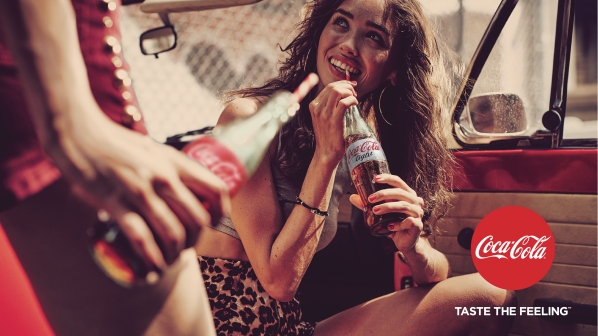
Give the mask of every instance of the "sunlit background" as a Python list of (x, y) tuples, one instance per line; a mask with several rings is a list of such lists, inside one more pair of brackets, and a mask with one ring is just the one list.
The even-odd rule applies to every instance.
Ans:
[[(280, 46), (286, 46), (292, 35), (305, 0), (265, 0), (255, 5), (211, 11), (171, 14), (171, 18), (179, 37), (177, 48), (156, 58), (142, 55), (139, 49), (139, 36), (143, 31), (163, 25), (156, 14), (143, 14), (137, 5), (123, 7), (122, 33), (125, 57), (131, 66), (131, 76), (151, 137), (163, 142), (168, 136), (215, 124), (222, 108), (219, 96), (226, 91), (252, 85), (259, 85), (276, 73), (278, 62), (285, 55), (280, 52)], [(531, 127), (539, 127), (540, 115), (548, 109), (554, 47), (555, 25), (558, 0), (521, 0), (502, 33), (474, 89), (473, 95), (491, 92), (514, 92), (522, 98)], [(569, 85), (569, 96), (565, 137), (596, 137), (596, 0), (578, 0), (575, 25)], [(421, 0), (422, 4), (448, 46), (460, 56), (462, 62), (467, 66), (500, 0)]]

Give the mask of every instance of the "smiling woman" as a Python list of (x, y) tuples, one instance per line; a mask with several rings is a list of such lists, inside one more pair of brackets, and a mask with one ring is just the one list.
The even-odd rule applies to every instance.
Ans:
[[(323, 31), (318, 44), (317, 72), (323, 76), (320, 85), (320, 91), (329, 83), (345, 79), (345, 70), (349, 71), (350, 79), (358, 83), (360, 91), (364, 93), (369, 93), (384, 81), (391, 80), (396, 87), (396, 74), (397, 70), (393, 68), (393, 63), (388, 61), (394, 58), (400, 41), (394, 41), (396, 28), (384, 17), (384, 9), (374, 2), (366, 2), (358, 6), (352, 5), (336, 9), (327, 29)], [(354, 11), (359, 11), (359, 16), (355, 19)], [(382, 23), (386, 21), (388, 28)], [(365, 20), (360, 18), (371, 18)]]
[[(298, 34), (287, 47), (288, 58), (282, 63), (278, 75), (263, 86), (229, 93), (232, 100), (225, 108), (219, 123), (225, 123), (254, 113), (269, 96), (279, 89), (293, 90), (309, 72), (317, 72), (322, 81), (304, 100), (296, 116), (283, 129), (253, 177), (234, 199), (230, 216), (211, 230), (205, 230), (196, 247), (218, 332), (228, 333), (357, 335), (366, 333), (379, 335), (400, 334), (502, 334), (509, 328), (510, 317), (455, 318), (455, 307), (513, 305), (513, 293), (491, 286), (478, 275), (449, 278), (450, 270), (446, 257), (431, 246), (427, 238), (435, 232), (434, 224), (447, 208), (450, 154), (445, 147), (442, 116), (447, 110), (447, 99), (450, 87), (439, 42), (416, 0), (319, 0), (307, 3), (305, 19), (299, 24)], [(369, 201), (382, 202), (375, 214), (402, 213), (408, 218), (395, 224), (389, 237), (405, 258), (419, 287), (387, 295), (340, 313), (315, 325), (302, 321), (299, 303), (295, 298), (298, 287), (315, 253), (328, 245), (336, 233), (339, 198), (351, 190), (343, 138), (345, 110), (357, 104), (386, 150), (391, 173), (377, 176), (376, 181), (392, 187), (369, 195)], [(365, 207), (357, 197), (352, 197), (353, 204), (359, 208)]]

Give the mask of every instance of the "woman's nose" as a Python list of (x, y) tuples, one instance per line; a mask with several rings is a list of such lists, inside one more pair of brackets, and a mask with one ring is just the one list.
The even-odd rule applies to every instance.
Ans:
[(340, 49), (346, 54), (352, 56), (358, 56), (358, 50), (356, 41), (354, 37), (355, 36), (348, 36), (340, 45)]

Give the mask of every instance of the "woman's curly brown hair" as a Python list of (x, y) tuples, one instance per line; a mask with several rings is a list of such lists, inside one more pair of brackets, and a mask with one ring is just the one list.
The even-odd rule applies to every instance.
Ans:
[[(448, 207), (453, 158), (445, 143), (450, 101), (453, 85), (448, 75), (447, 66), (444, 55), (447, 51), (437, 38), (432, 26), (425, 16), (417, 0), (387, 0), (387, 10), (383, 18), (393, 20), (398, 36), (394, 37), (401, 45), (394, 64), (397, 71), (397, 87), (392, 86), (388, 80), (361, 99), (360, 108), (365, 117), (377, 129), (381, 143), (385, 149), (391, 172), (399, 176), (425, 200), (425, 231), (430, 234), (435, 221), (443, 215)], [(343, 0), (314, 0), (305, 5), (305, 18), (298, 24), (298, 34), (283, 51), (289, 55), (281, 64), (278, 75), (260, 87), (245, 89), (229, 93), (229, 97), (239, 96), (260, 98), (270, 96), (278, 90), (294, 90), (309, 73), (316, 71), (317, 48), (322, 31)], [(315, 142), (311, 117), (308, 105), (316, 96), (315, 89), (302, 101), (300, 111), (282, 130), (282, 152), (275, 163), (288, 178), (303, 180), (315, 150)], [(387, 124), (380, 115), (380, 107), (385, 119), (393, 125)]]

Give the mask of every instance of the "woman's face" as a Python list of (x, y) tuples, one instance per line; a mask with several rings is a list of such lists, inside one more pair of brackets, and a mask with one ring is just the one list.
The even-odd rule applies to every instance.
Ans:
[(384, 21), (385, 0), (345, 0), (335, 12), (323, 30), (318, 44), (317, 71), (320, 78), (319, 90), (323, 89), (328, 83), (346, 79), (345, 70), (349, 69), (351, 80), (357, 81), (356, 91), (360, 97), (372, 91), (387, 79), (393, 79), (396, 74), (393, 65), (399, 42), (394, 40), (395, 28), (391, 25), (390, 20)]

